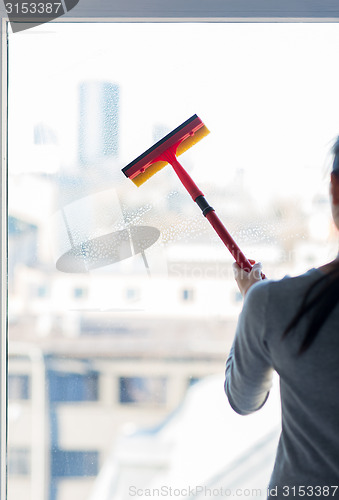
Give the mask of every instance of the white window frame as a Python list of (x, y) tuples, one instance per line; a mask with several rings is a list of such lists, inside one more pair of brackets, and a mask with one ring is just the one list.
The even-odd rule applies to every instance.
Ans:
[(7, 491), (7, 466), (6, 462), (7, 444), (7, 73), (7, 37), (8, 23), (6, 19), (0, 17), (0, 41), (1, 45), (0, 77), (1, 111), (0, 118), (0, 140), (1, 178), (0, 193), (1, 199), (0, 232), (0, 246), (1, 250), (0, 271), (1, 286), (0, 289), (0, 312), (1, 316), (0, 321), (0, 389), (1, 393), (0, 400), (0, 498), (5, 500)]
[[(323, 22), (339, 22), (339, 6), (334, 10), (332, 0), (313, 0), (309, 2), (306, 11), (303, 0), (254, 0), (243, 0), (241, 8), (244, 15), (239, 16), (239, 0), (226, 0), (222, 6), (219, 0), (195, 0), (189, 3), (195, 10), (189, 18), (185, 16), (188, 3), (180, 0), (147, 0), (147, 8), (148, 18), (142, 15), (145, 4), (141, 1), (136, 3), (133, 11), (129, 11), (130, 5), (128, 0), (79, 0), (78, 4), (72, 11), (52, 22), (226, 22)], [(7, 121), (8, 101), (7, 97), (8, 75), (8, 20), (5, 16), (4, 3), (0, 0), (0, 49), (1, 53), (0, 72), (0, 89), (1, 99), (0, 122), (0, 133), (1, 183), (0, 187), (1, 205), (0, 228), (0, 246), (1, 250), (0, 273), (1, 284), (0, 295), (1, 318), (0, 322), (0, 387), (1, 391), (0, 404), (0, 499), (7, 500), (7, 470), (6, 463), (7, 441)], [(208, 18), (204, 10), (208, 3)], [(270, 12), (274, 14), (279, 13), (278, 17), (271, 17)], [(251, 16), (246, 15), (246, 5)]]

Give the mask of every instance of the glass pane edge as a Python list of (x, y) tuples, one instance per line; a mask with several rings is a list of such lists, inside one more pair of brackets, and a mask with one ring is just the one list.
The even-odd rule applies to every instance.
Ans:
[(1, 281), (0, 302), (1, 306), (0, 365), (1, 393), (0, 404), (0, 498), (5, 500), (7, 496), (7, 466), (6, 462), (7, 448), (7, 106), (8, 84), (7, 74), (8, 62), (8, 46), (7, 42), (8, 32), (8, 21), (5, 19), (0, 19), (0, 25), (1, 53), (0, 76), (1, 110), (1, 118), (0, 128), (1, 134), (0, 147), (1, 169), (1, 212), (0, 233), (1, 263), (0, 267)]

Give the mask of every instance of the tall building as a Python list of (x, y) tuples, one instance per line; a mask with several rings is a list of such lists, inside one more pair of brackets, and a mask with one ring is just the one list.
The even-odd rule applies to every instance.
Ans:
[(57, 136), (54, 130), (49, 126), (44, 123), (40, 122), (34, 126), (34, 137), (33, 137), (35, 146), (36, 145), (55, 145), (58, 143), (57, 138)]
[(79, 160), (81, 165), (88, 165), (101, 159), (109, 157), (118, 157), (119, 133), (119, 86), (110, 82), (98, 81), (88, 81), (80, 84), (79, 93), (80, 102), (79, 111)]

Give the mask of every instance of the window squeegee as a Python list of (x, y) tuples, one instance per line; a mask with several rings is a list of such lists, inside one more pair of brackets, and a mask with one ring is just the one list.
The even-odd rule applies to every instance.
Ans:
[(176, 158), (183, 153), (207, 135), (209, 131), (199, 117), (195, 114), (163, 138), (125, 167), (122, 170), (126, 177), (130, 178), (134, 183), (138, 187), (145, 182), (157, 172), (169, 163), (173, 168), (183, 185), (202, 211), (202, 213), (212, 226), (232, 255), (239, 266), (246, 271), (250, 271), (252, 266), (223, 224), (205, 198), (202, 192)]

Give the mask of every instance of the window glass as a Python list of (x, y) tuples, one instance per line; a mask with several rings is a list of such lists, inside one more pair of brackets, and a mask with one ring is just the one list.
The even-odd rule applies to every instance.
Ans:
[(183, 301), (189, 302), (193, 302), (194, 298), (194, 290), (192, 289), (183, 289), (182, 292), (181, 296)]
[[(339, 98), (338, 29), (332, 24), (105, 23), (49, 24), (9, 35), (9, 181), (8, 192), (9, 395), (8, 408), (9, 473), (8, 500), (106, 500), (131, 498), (141, 488), (193, 488), (198, 497), (208, 485), (226, 488), (262, 488), (262, 497), (271, 472), (280, 423), (277, 389), (259, 414), (244, 419), (234, 414), (223, 393), (223, 372), (243, 300), (234, 283), (231, 255), (186, 192), (171, 167), (166, 166), (138, 189), (120, 170), (196, 112), (212, 132), (179, 158), (248, 258), (262, 261), (265, 274), (272, 279), (299, 273), (330, 260), (337, 253), (337, 235), (331, 222), (328, 198), (328, 151), (338, 132)], [(253, 462), (259, 466), (249, 475)]]
[(98, 472), (98, 453), (90, 451), (75, 451), (53, 450), (52, 457), (52, 476), (56, 478), (59, 477), (82, 477), (95, 476)]
[(48, 375), (49, 395), (51, 402), (60, 402), (95, 401), (98, 399), (98, 373), (90, 373), (86, 375), (70, 373), (58, 373), (54, 371), (49, 371)]
[(9, 476), (26, 476), (30, 474), (30, 453), (28, 449), (15, 448), (13, 447), (9, 449), (8, 462), (8, 472)]
[(120, 377), (119, 381), (120, 391), (120, 403), (124, 404), (128, 403), (141, 404), (164, 404), (166, 400), (166, 378), (162, 377)]
[(11, 401), (11, 399), (20, 399), (25, 400), (29, 399), (29, 375), (18, 375), (11, 373), (8, 377), (8, 397)]

